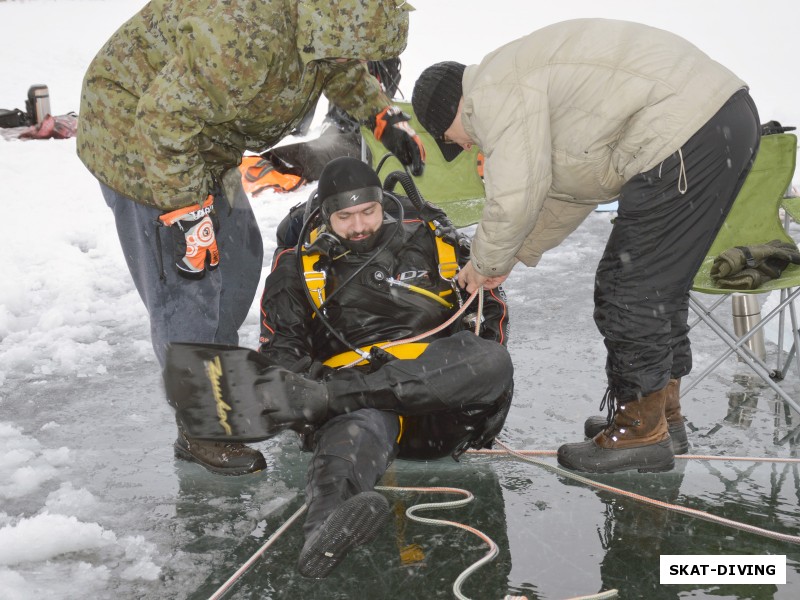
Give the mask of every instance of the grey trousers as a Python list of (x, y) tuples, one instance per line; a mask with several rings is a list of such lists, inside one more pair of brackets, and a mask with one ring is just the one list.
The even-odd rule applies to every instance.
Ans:
[(220, 253), (220, 266), (199, 280), (189, 280), (180, 276), (174, 266), (174, 252), (171, 232), (156, 221), (163, 211), (136, 202), (100, 183), (107, 204), (113, 211), (120, 243), (135, 286), (149, 314), (152, 346), (163, 369), (167, 344), (171, 342), (188, 342), (238, 344), (238, 330), (246, 318), (260, 281), (263, 258), (262, 237), (248, 198), (239, 185), (232, 207), (222, 193), (215, 200), (215, 209), (221, 225), (216, 237)]

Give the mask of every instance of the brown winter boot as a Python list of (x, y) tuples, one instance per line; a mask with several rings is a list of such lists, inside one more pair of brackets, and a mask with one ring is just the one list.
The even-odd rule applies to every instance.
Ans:
[(689, 444), (684, 419), (681, 413), (680, 398), (680, 379), (671, 379), (668, 384), (666, 389), (665, 414), (669, 433), (672, 440), (672, 447), (675, 455), (687, 454), (689, 448)]
[(178, 436), (174, 444), (174, 453), (176, 458), (197, 463), (212, 472), (224, 475), (242, 475), (256, 472), (266, 469), (266, 462), (263, 455), (258, 451), (240, 443), (229, 443), (201, 440), (187, 437), (184, 431), (179, 426)]
[[(683, 417), (680, 411), (680, 379), (670, 379), (666, 389), (665, 414), (669, 433), (672, 441), (674, 455), (687, 454), (689, 446), (688, 438)], [(586, 437), (591, 439), (608, 427), (609, 423), (607, 416), (594, 415), (588, 418), (584, 424), (584, 432)]]
[(665, 417), (665, 407), (667, 387), (639, 399), (617, 404), (612, 423), (592, 439), (585, 442), (562, 445), (558, 450), (558, 461), (563, 467), (579, 471), (598, 473), (608, 473), (632, 469), (636, 469), (640, 472), (657, 472), (671, 470), (674, 466), (674, 455)]

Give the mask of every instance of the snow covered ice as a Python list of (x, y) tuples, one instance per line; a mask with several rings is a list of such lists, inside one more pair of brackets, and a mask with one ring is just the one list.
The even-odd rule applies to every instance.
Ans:
[[(163, 394), (150, 343), (147, 318), (120, 251), (113, 221), (95, 180), (75, 157), (75, 140), (7, 141), (0, 136), (0, 238), (3, 248), (0, 296), (0, 600), (95, 598), (198, 598), (210, 595), (301, 504), (306, 462), (290, 434), (257, 445), (268, 459), (268, 471), (252, 477), (222, 478), (173, 459), (174, 420)], [(577, 485), (520, 462), (468, 456), (460, 463), (398, 464), (390, 474), (397, 484), (466, 486), (477, 496), (473, 507), (443, 516), (485, 529), (501, 547), (500, 557), (472, 577), (464, 591), (476, 599), (514, 593), (540, 598), (567, 598), (627, 584), (628, 597), (794, 598), (800, 581), (800, 552), (792, 546), (649, 508)], [(647, 3), (633, 1), (534, 3), (528, 1), (416, 0), (400, 86), (408, 97), (420, 70), (441, 59), (474, 62), (499, 45), (549, 23), (573, 17), (598, 16), (640, 21), (684, 35), (750, 83), (762, 119), (800, 126), (796, 38), (800, 9), (795, 2), (740, 3), (727, 1)], [(595, 213), (562, 247), (547, 255), (537, 270), (516, 269), (506, 285), (512, 314), (511, 354), (515, 361), (517, 394), (503, 437), (514, 448), (551, 449), (580, 438), (584, 418), (596, 411), (603, 391), (604, 347), (592, 321), (592, 276), (610, 228), (609, 213)], [(353, 554), (325, 583), (300, 581), (293, 570), (302, 537), (296, 525), (232, 592), (230, 597), (451, 597), (452, 580), (485, 549), (467, 535), (406, 523), (390, 529), (373, 547)], [(140, 0), (32, 0), (0, 2), (0, 47), (5, 66), (0, 84), (0, 108), (22, 108), (30, 85), (47, 84), (54, 115), (78, 110), (82, 73), (107, 37), (144, 3)], [(800, 478), (797, 466), (683, 461), (672, 474), (607, 476), (614, 485), (797, 536)], [(771, 394), (748, 379), (733, 358), (716, 375), (700, 384), (686, 403), (693, 452), (701, 454), (796, 456), (798, 421)], [(660, 587), (652, 560), (669, 553), (787, 554), (786, 586)], [(272, 254), (275, 227), (291, 206), (309, 197), (312, 185), (283, 196), (264, 191), (253, 202), (264, 236), (266, 261)], [(693, 339), (697, 367), (717, 355), (720, 345), (699, 329)], [(255, 348), (259, 329), (256, 302), (240, 333), (242, 345)], [(424, 548), (426, 559), (417, 567), (399, 563), (398, 549), (414, 543)], [(800, 399), (798, 375), (792, 372), (783, 387)], [(310, 135), (317, 133), (321, 110)]]

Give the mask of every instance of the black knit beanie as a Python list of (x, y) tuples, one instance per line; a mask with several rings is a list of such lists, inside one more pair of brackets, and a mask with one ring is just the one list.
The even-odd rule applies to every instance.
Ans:
[(452, 124), (455, 119), (459, 103), (463, 94), (462, 81), (465, 65), (454, 61), (445, 61), (433, 65), (424, 70), (416, 82), (412, 94), (412, 106), (418, 120), (436, 141), (445, 158), (448, 162), (452, 160), (461, 152), (462, 148), (457, 144), (441, 142), (444, 133)]
[(368, 202), (382, 202), (383, 194), (381, 183), (379, 178), (373, 169), (368, 165), (356, 158), (344, 156), (335, 159), (326, 164), (320, 175), (317, 191), (318, 200), (322, 208), (323, 221), (329, 222), (330, 215), (340, 210)]

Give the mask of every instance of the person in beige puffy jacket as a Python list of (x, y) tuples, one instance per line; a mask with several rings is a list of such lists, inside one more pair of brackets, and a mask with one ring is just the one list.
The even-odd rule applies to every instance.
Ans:
[(534, 268), (545, 251), (557, 246), (600, 204), (618, 199), (618, 214), (596, 274), (594, 318), (607, 347), (607, 389), (600, 407), (608, 409), (607, 417), (588, 419), (585, 429), (589, 441), (562, 445), (557, 456), (562, 466), (587, 472), (664, 471), (674, 467), (674, 454), (687, 452), (688, 442), (679, 403), (679, 382), (691, 369), (692, 360), (688, 337), (688, 291), (751, 166), (761, 138), (758, 114), (744, 82), (692, 44), (672, 33), (637, 23), (599, 19), (582, 19), (553, 24), (496, 49), (475, 66), (449, 61), (427, 67), (415, 84), (411, 103), (420, 122), (436, 140), (446, 160), (477, 144), (484, 154), (486, 203), (472, 243), (472, 258), (457, 278), (469, 292), (481, 287), (492, 289), (504, 281), (517, 261)]

